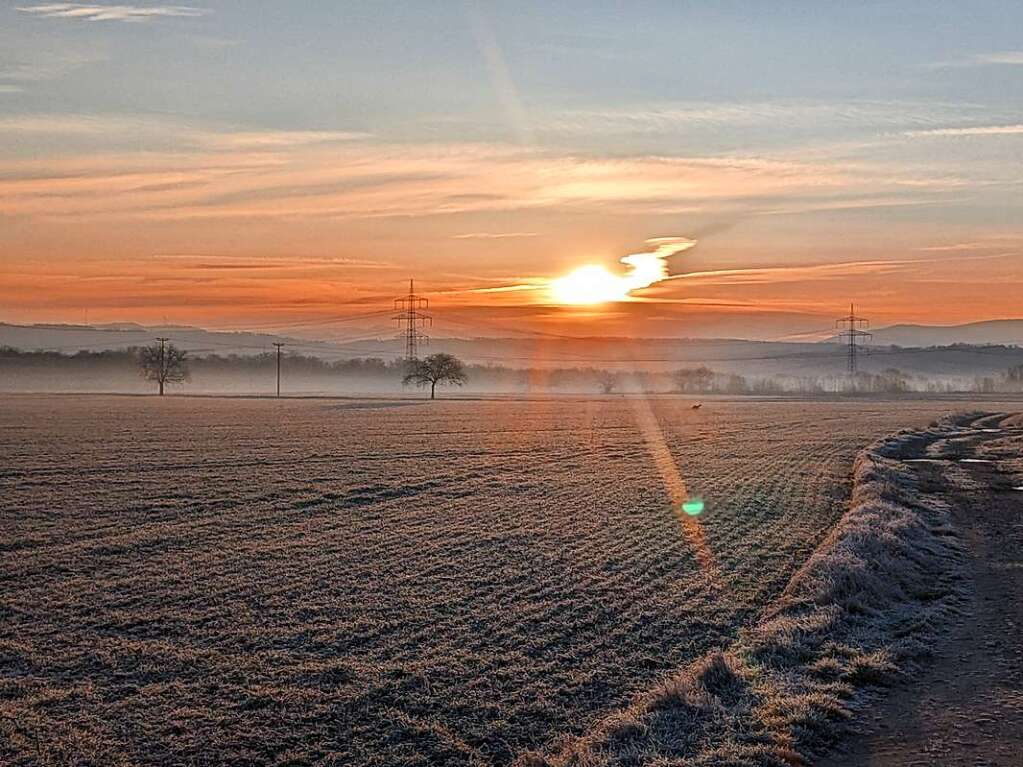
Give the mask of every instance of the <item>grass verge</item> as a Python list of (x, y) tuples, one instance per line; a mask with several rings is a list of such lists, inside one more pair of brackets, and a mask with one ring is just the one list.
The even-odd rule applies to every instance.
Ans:
[(929, 648), (963, 604), (967, 589), (963, 573), (965, 549), (950, 523), (949, 509), (939, 500), (922, 493), (905, 459), (922, 455), (930, 443), (953, 436), (965, 418), (938, 422), (926, 431), (898, 433), (867, 448), (857, 457), (851, 506), (829, 536), (791, 580), (777, 602), (725, 652), (713, 653), (666, 679), (581, 736), (559, 741), (549, 753), (525, 753), (515, 762), (518, 767), (622, 767), (640, 765), (728, 767), (801, 764), (833, 743), (854, 711), (901, 674), (910, 674), (929, 653)]

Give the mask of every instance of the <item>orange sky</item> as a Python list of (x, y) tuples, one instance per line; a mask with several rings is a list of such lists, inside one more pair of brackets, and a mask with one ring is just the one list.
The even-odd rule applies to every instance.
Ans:
[[(484, 145), (387, 145), (346, 137), (216, 133), (188, 153), (125, 152), (62, 155), (6, 162), (0, 188), (5, 220), (0, 286), (4, 322), (167, 321), (221, 327), (273, 327), (305, 321), (330, 331), (329, 320), (386, 308), (413, 275), (439, 311), (458, 308), (464, 334), (474, 316), (589, 334), (702, 335), (709, 317), (746, 317), (754, 329), (768, 315), (784, 316), (776, 335), (812, 331), (853, 299), (874, 321), (958, 322), (1019, 314), (1020, 238), (1011, 228), (942, 221), (952, 203), (920, 173), (903, 178), (872, 168), (822, 162), (584, 157)], [(615, 275), (629, 273), (619, 258), (649, 249), (643, 241), (656, 237), (687, 237), (697, 245), (664, 260), (669, 278), (631, 293), (630, 300), (593, 310), (553, 306), (547, 283), (584, 264), (599, 264)], [(361, 333), (387, 329), (387, 322), (355, 323)], [(476, 332), (498, 332), (481, 324)]]
[[(852, 301), (877, 325), (904, 321), (936, 324), (1021, 316), (1023, 232), (1018, 174), (1023, 118), (1012, 97), (1022, 55), (974, 50), (992, 32), (961, 19), (954, 36), (935, 27), (926, 33), (943, 42), (941, 57), (887, 31), (874, 39), (873, 59), (837, 67), (785, 42), (803, 33), (771, 16), (774, 37), (729, 54), (745, 62), (733, 70), (714, 63), (716, 38), (692, 30), (728, 28), (737, 37), (749, 26), (747, 17), (668, 19), (678, 34), (693, 32), (686, 64), (668, 57), (673, 40), (650, 33), (623, 59), (606, 58), (634, 35), (618, 24), (581, 34), (601, 19), (585, 13), (568, 27), (580, 38), (556, 43), (579, 69), (552, 68), (534, 45), (558, 32), (537, 8), (497, 23), (487, 15), (444, 18), (459, 42), (444, 49), (423, 40), (414, 67), (405, 48), (367, 46), (325, 8), (302, 14), (295, 27), (319, 43), (303, 72), (289, 70), (300, 53), (268, 28), (215, 3), (200, 13), (147, 16), (133, 6), (79, 14), (2, 8), (0, 41), (12, 58), (0, 66), (0, 322), (169, 322), (221, 328), (287, 328), (313, 336), (351, 337), (394, 332), (385, 313), (411, 276), (433, 302), (440, 335), (499, 334), (512, 327), (587, 335), (734, 335), (776, 337), (818, 333)], [(662, 279), (601, 307), (559, 306), (546, 286), (581, 266), (596, 265), (621, 278), (631, 273), (621, 257), (650, 251), (655, 238), (687, 238), (696, 246), (664, 258)], [(873, 19), (820, 17), (836, 57), (842, 50), (851, 23), (877, 29)], [(413, 44), (415, 20), (404, 18), (371, 34)], [(752, 96), (747, 86), (760, 65), (777, 96)], [(337, 70), (324, 54), (354, 57)]]

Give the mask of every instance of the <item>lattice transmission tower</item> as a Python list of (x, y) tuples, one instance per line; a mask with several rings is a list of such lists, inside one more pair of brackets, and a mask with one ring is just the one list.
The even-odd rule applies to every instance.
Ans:
[(429, 337), (423, 333), (422, 329), (428, 325), (432, 325), (432, 317), (422, 311), (429, 308), (429, 299), (416, 294), (414, 290), (414, 282), (410, 278), (409, 285), (409, 293), (405, 296), (395, 299), (394, 308), (396, 312), (394, 318), (398, 323), (401, 330), (401, 336), (405, 342), (405, 360), (409, 362), (418, 359), (419, 347), (429, 343)]
[(872, 337), (872, 333), (862, 329), (869, 327), (869, 321), (865, 318), (856, 316), (853, 304), (850, 304), (850, 314), (837, 320), (835, 325), (843, 331), (838, 336), (847, 342), (847, 369), (850, 377), (855, 377), (858, 369), (858, 357), (866, 352), (865, 345)]

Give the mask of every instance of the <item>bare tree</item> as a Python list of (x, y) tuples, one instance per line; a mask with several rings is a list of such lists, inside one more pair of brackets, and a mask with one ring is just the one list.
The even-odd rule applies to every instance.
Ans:
[(1016, 390), (1023, 386), (1023, 363), (1009, 368), (1004, 375), (1005, 380), (1009, 385), (1011, 389)]
[(704, 366), (696, 368), (685, 368), (677, 370), (673, 373), (674, 382), (677, 391), (682, 393), (705, 392), (709, 390), (714, 379), (714, 375), (713, 371)]
[(166, 384), (182, 383), (189, 380), (190, 375), (188, 367), (187, 352), (161, 340), (153, 345), (141, 348), (138, 355), (139, 373), (144, 379), (157, 382), (159, 389), (159, 395), (163, 397)]
[(445, 353), (438, 353), (429, 356), (422, 360), (416, 359), (409, 362), (406, 374), (403, 381), (405, 384), (414, 383), (420, 388), (430, 385), (431, 399), (435, 399), (435, 392), (437, 384), (450, 384), (461, 386), (468, 380), (463, 363), (452, 355)]
[(598, 383), (603, 394), (612, 394), (618, 386), (618, 377), (612, 372), (604, 370), (598, 375)]

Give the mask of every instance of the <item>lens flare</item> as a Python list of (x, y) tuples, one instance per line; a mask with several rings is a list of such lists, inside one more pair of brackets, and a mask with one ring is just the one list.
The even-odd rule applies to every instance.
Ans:
[(696, 516), (704, 510), (703, 500), (696, 496), (691, 496), (648, 400), (644, 397), (631, 398), (636, 422), (656, 470), (660, 476), (671, 503), (672, 513), (679, 519), (683, 533), (687, 541), (693, 548), (698, 564), (711, 583), (720, 583), (720, 574), (705, 534)]
[(696, 497), (685, 500), (682, 504), (682, 509), (684, 513), (690, 516), (698, 516), (703, 512), (705, 507), (704, 502), (701, 498)]

